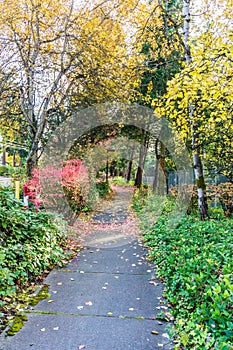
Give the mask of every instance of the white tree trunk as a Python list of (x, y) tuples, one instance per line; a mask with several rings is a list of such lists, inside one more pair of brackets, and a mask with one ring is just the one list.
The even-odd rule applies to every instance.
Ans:
[[(201, 220), (205, 220), (205, 219), (209, 218), (208, 206), (206, 192), (206, 188), (201, 157), (201, 150), (200, 146), (198, 142), (198, 127), (197, 122), (194, 117), (194, 110), (191, 102), (189, 105), (189, 114), (190, 122), (192, 133), (192, 152), (194, 171), (197, 189), (198, 203), (198, 207), (200, 214)], [(190, 0), (183, 0), (184, 29), (184, 39), (185, 55), (186, 63), (189, 65), (192, 59), (190, 49), (189, 43), (190, 23)]]

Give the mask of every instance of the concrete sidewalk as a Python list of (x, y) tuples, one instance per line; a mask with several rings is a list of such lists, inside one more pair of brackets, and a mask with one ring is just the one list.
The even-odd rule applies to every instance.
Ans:
[[(138, 240), (131, 236), (123, 237), (114, 233), (114, 240), (105, 242), (104, 237), (109, 234), (104, 230), (101, 236), (98, 228), (98, 240), (93, 240), (93, 244), (86, 246), (73, 261), (63, 268), (53, 270), (44, 283), (49, 285), (50, 297), (38, 303), (36, 307), (27, 310), (28, 321), (20, 331), (12, 337), (2, 334), (0, 344), (0, 350), (75, 350), (79, 349), (106, 350), (114, 349), (119, 350), (129, 349), (136, 350), (163, 349), (173, 349), (172, 341), (167, 338), (166, 328), (169, 323), (156, 320), (156, 314), (168, 311), (162, 297), (163, 285), (154, 278), (153, 267), (149, 265), (145, 258), (146, 250)], [(95, 217), (97, 221), (101, 217), (101, 222), (111, 222), (110, 218), (112, 214), (116, 223), (117, 212), (120, 202), (119, 218), (127, 218), (128, 192), (121, 191), (107, 210)]]

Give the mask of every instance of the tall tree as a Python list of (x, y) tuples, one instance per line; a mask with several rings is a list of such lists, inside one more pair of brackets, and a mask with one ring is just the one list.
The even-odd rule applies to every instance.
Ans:
[[(197, 189), (198, 199), (198, 206), (200, 214), (201, 219), (204, 220), (209, 217), (208, 207), (205, 182), (203, 170), (203, 166), (201, 158), (201, 147), (199, 141), (199, 129), (198, 124), (195, 119), (194, 116), (195, 111), (192, 103), (190, 100), (189, 105), (189, 120), (190, 120), (192, 139), (191, 137), (192, 151), (194, 171)], [(190, 65), (192, 60), (190, 47), (189, 43), (190, 29), (190, 0), (184, 0), (183, 4), (184, 22), (184, 36), (185, 56), (186, 64)]]
[(1, 59), (9, 63), (8, 68), (14, 66), (17, 73), (16, 79), (20, 87), (21, 103), (21, 108), (29, 127), (31, 145), (27, 160), (27, 167), (29, 177), (43, 149), (44, 136), (50, 126), (51, 119), (53, 125), (70, 115), (67, 110), (73, 106), (84, 106), (114, 99), (127, 100), (129, 83), (132, 78), (133, 59), (128, 61), (127, 38), (122, 23), (127, 15), (126, 7), (128, 6), (130, 20), (132, 20), (132, 11), (137, 5), (137, 1), (117, 1), (113, 3), (98, 1), (93, 3), (86, 1), (77, 4), (74, 0), (65, 1), (59, 0), (20, 0), (16, 3), (9, 0), (2, 0), (0, 4), (1, 17), (0, 26), (0, 32), (1, 44), (7, 48)]
[[(161, 115), (168, 117), (179, 131), (181, 139), (185, 140), (193, 156), (195, 175), (198, 189), (199, 207), (202, 220), (208, 217), (208, 211), (205, 190), (205, 186), (203, 170), (203, 161), (208, 165), (213, 167), (230, 175), (233, 161), (232, 156), (232, 101), (232, 51), (231, 46), (232, 38), (232, 34), (227, 27), (228, 19), (228, 11), (223, 11), (220, 18), (216, 21), (216, 13), (213, 15), (215, 20), (211, 20), (211, 14), (208, 13), (208, 25), (203, 32), (190, 36), (190, 1), (184, 1), (184, 25), (185, 33), (184, 42), (186, 63), (183, 70), (172, 79), (168, 85), (168, 91), (163, 100), (157, 112)], [(157, 100), (155, 105), (161, 102)], [(225, 4), (227, 7), (228, 0)]]
[[(142, 39), (141, 54), (144, 60), (144, 68), (141, 74), (141, 79), (137, 88), (135, 95), (136, 102), (150, 108), (154, 108), (153, 101), (156, 99), (161, 99), (167, 91), (167, 83), (177, 73), (181, 70), (182, 66), (183, 52), (183, 48), (179, 32), (181, 25), (176, 22), (179, 15), (181, 2), (176, 0), (172, 1), (163, 0), (165, 1), (152, 2), (154, 6), (143, 31)], [(154, 192), (158, 184), (158, 180), (159, 166), (161, 166), (165, 179), (167, 175), (164, 152), (164, 145), (156, 138), (150, 135), (150, 143), (155, 149), (155, 172), (153, 186)], [(139, 164), (143, 165), (144, 152), (141, 150), (139, 153)], [(137, 172), (136, 185), (141, 177), (143, 168)], [(161, 154), (158, 153), (158, 149), (162, 150)], [(174, 27), (174, 22), (177, 25)]]
[(2, 141), (5, 145), (5, 150), (8, 154), (13, 155), (14, 161), (16, 155), (20, 156), (25, 158), (29, 147), (29, 141), (27, 135), (27, 124), (26, 122), (20, 106), (20, 96), (18, 86), (15, 80), (15, 73), (12, 69), (7, 72), (1, 71), (0, 76), (0, 132), (2, 139)]

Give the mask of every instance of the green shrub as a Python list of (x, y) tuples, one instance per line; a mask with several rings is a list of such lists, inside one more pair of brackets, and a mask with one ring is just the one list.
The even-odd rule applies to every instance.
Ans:
[(233, 247), (232, 237), (233, 233), (233, 220), (225, 219), (218, 215), (218, 220), (213, 220), (202, 222), (196, 217), (191, 215), (183, 217), (175, 228), (169, 229), (167, 225), (168, 221), (168, 215), (172, 207), (172, 201), (168, 200), (155, 224), (148, 227), (147, 216), (141, 216), (145, 244), (149, 247), (149, 259), (155, 262), (157, 276), (165, 282), (165, 290), (164, 295), (172, 306), (172, 313), (175, 319), (174, 335), (177, 341), (177, 349), (216, 349), (221, 350), (232, 349), (233, 339), (233, 261), (232, 257)]
[(117, 186), (134, 186), (134, 180), (130, 180), (128, 183), (127, 181), (124, 177), (118, 176), (119, 177), (114, 177), (113, 180), (113, 184)]
[(38, 212), (27, 210), (23, 210), (23, 204), (15, 198), (8, 188), (0, 191), (0, 200), (1, 204), (0, 215), (0, 240), (0, 296), (3, 300), (2, 304), (4, 304), (4, 298), (12, 295), (16, 292), (17, 288), (35, 279), (43, 274), (44, 270), (52, 267), (60, 262), (65, 256), (64, 250), (66, 246), (65, 236), (66, 228), (65, 224), (62, 219), (52, 214), (44, 212)]
[[(154, 201), (152, 200), (151, 199), (150, 193), (148, 193), (148, 187), (141, 186), (141, 188), (138, 188), (135, 190), (133, 200), (132, 207), (138, 214), (145, 211), (145, 205), (146, 207), (146, 211), (151, 204), (153, 206)], [(153, 195), (152, 198), (154, 198)], [(150, 211), (151, 207), (149, 210)]]
[(100, 181), (102, 182), (97, 182), (96, 184), (96, 188), (98, 192), (100, 197), (102, 198), (106, 198), (109, 194), (111, 194), (112, 191), (110, 186), (108, 182), (106, 182)]
[(1, 165), (0, 168), (0, 176), (7, 176), (11, 175), (11, 168), (9, 166), (5, 165)]

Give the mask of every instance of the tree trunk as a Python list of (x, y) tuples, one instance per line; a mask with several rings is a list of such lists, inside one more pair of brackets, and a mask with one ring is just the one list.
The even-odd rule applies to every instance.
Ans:
[(2, 165), (5, 166), (6, 164), (6, 151), (5, 146), (3, 146), (2, 161)]
[[(165, 161), (166, 151), (164, 144), (161, 142), (160, 143), (160, 154), (161, 152), (159, 159), (159, 163), (161, 167), (163, 174), (163, 189), (162, 187), (161, 192), (162, 196), (164, 193), (164, 188), (166, 185), (166, 194), (168, 194), (168, 190), (167, 175), (166, 165)], [(165, 182), (164, 180), (165, 178)]]
[(153, 182), (152, 191), (155, 192), (158, 186), (159, 170), (159, 162), (156, 158), (156, 162), (154, 172), (154, 178)]
[(140, 188), (142, 184), (142, 180), (143, 172), (144, 165), (147, 152), (147, 149), (145, 145), (144, 146), (145, 142), (140, 147), (139, 158), (139, 162), (136, 175), (135, 181), (134, 185), (138, 187), (136, 188)]
[(30, 180), (33, 176), (33, 171), (37, 164), (38, 160), (38, 142), (34, 141), (31, 148), (26, 161), (27, 175)]
[[(198, 203), (198, 207), (200, 215), (201, 220), (205, 220), (210, 218), (208, 209), (208, 205), (206, 191), (206, 186), (204, 177), (203, 168), (201, 157), (201, 150), (197, 140), (198, 139), (197, 134), (197, 129), (198, 129), (196, 125), (193, 125), (192, 136), (192, 151), (194, 170), (195, 178), (197, 189)], [(190, 110), (191, 108), (190, 114), (194, 113), (190, 105)]]
[(16, 167), (17, 163), (16, 165), (16, 154), (14, 151), (13, 156), (13, 167)]
[[(194, 110), (191, 102), (189, 105), (189, 111), (190, 123), (192, 130), (192, 153), (194, 169), (195, 178), (196, 182), (198, 199), (198, 207), (200, 214), (201, 220), (209, 219), (208, 205), (207, 201), (206, 188), (201, 157), (201, 150), (200, 146), (198, 142), (198, 127), (197, 122), (194, 117)], [(189, 66), (191, 62), (191, 54), (189, 45), (188, 40), (189, 40), (190, 22), (190, 0), (183, 0), (184, 22), (184, 35), (185, 57), (186, 62)]]
[(135, 186), (138, 188), (140, 188), (142, 184), (142, 180), (143, 170), (140, 166), (138, 166), (134, 185)]
[[(168, 194), (168, 190), (167, 175), (165, 160), (165, 147), (163, 143), (157, 139), (156, 138), (155, 147), (155, 154), (156, 160), (153, 184), (152, 189), (154, 193), (157, 190), (159, 182), (159, 164), (161, 168), (162, 169), (163, 175), (165, 179), (166, 189), (166, 194)], [(164, 194), (164, 187), (162, 188), (160, 188), (160, 194)], [(159, 152), (159, 144), (160, 146), (160, 155)]]
[(156, 139), (155, 144), (155, 155), (156, 161), (154, 171), (154, 178), (153, 182), (152, 191), (155, 192), (158, 186), (159, 172), (159, 160), (158, 145), (159, 141), (160, 140)]
[(133, 147), (131, 151), (129, 163), (128, 165), (126, 178), (127, 182), (129, 182), (131, 178), (131, 174), (132, 170), (133, 159), (135, 148)]

